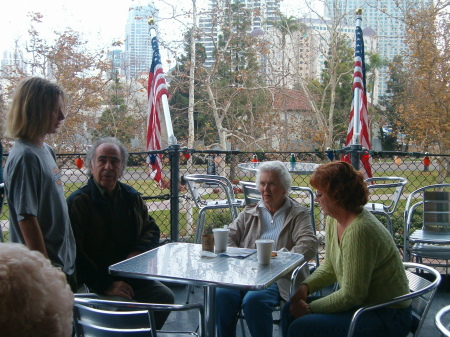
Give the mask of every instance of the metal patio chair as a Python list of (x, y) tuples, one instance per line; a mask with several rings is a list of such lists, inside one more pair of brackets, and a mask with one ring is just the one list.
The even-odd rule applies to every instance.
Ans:
[[(174, 304), (170, 305), (102, 300), (94, 298), (93, 294), (76, 294), (74, 301), (74, 317), (73, 319), (75, 332), (77, 337), (102, 337), (125, 336), (137, 336), (168, 337), (194, 336), (205, 337), (205, 323), (204, 308), (202, 304)], [(157, 331), (154, 316), (154, 311), (187, 311), (190, 310), (198, 310), (199, 331)]]
[(261, 195), (257, 187), (256, 186), (255, 182), (241, 181), (240, 180), (240, 184), (242, 187), (244, 195), (244, 199), (245, 205), (249, 205), (255, 203), (259, 201), (261, 197)]
[[(411, 260), (420, 263), (435, 267), (444, 267), (448, 275), (448, 271), (450, 256), (450, 184), (437, 184), (423, 187), (416, 190), (410, 194), (407, 200), (405, 211), (404, 244), (404, 261), (407, 262)], [(413, 230), (413, 216), (418, 213), (418, 209), (423, 211), (421, 229)], [(439, 261), (445, 261), (444, 263)]]
[[(386, 226), (393, 237), (392, 221), (391, 216), (396, 210), (405, 185), (407, 184), (408, 180), (402, 177), (373, 177), (365, 180), (371, 193), (371, 201), (365, 205), (365, 208), (374, 214), (382, 215), (386, 218), (387, 222)], [(377, 200), (373, 200), (377, 194), (372, 194), (373, 191), (381, 189), (387, 194), (391, 196), (385, 200), (381, 197)]]
[(440, 309), (437, 313), (435, 317), (435, 324), (436, 328), (440, 331), (441, 335), (441, 336), (445, 336), (450, 337), (450, 305), (449, 305)]
[[(225, 177), (215, 175), (193, 174), (182, 176), (187, 183), (191, 198), (194, 202), (196, 207), (199, 208), (195, 239), (195, 243), (201, 243), (201, 235), (203, 231), (205, 221), (206, 211), (214, 209), (229, 209), (232, 221), (237, 218), (239, 211), (238, 209), (244, 206), (244, 201), (240, 199), (236, 199), (231, 182)], [(226, 197), (223, 199), (219, 198), (210, 200), (211, 199), (205, 199), (205, 195), (211, 195), (212, 191), (206, 191), (206, 189), (212, 189), (217, 187), (219, 191), (218, 195), (222, 194)]]
[[(442, 276), (435, 269), (421, 264), (404, 262), (403, 264), (405, 268), (407, 277), (409, 281), (410, 293), (395, 298), (389, 301), (375, 305), (367, 306), (363, 307), (356, 311), (352, 319), (347, 337), (352, 337), (354, 333), (354, 330), (358, 322), (358, 318), (366, 312), (372, 310), (387, 306), (407, 300), (411, 300), (411, 303), (413, 315), (413, 323), (411, 329), (413, 337), (418, 336), (423, 323), (430, 306), (440, 282)], [(429, 281), (430, 275), (433, 280)], [(427, 273), (426, 277), (423, 276)]]
[[(232, 221), (237, 218), (239, 212), (238, 208), (244, 207), (244, 201), (240, 199), (236, 199), (231, 182), (225, 177), (217, 175), (196, 174), (184, 175), (183, 178), (188, 186), (190, 197), (194, 202), (195, 206), (199, 209), (195, 233), (194, 243), (201, 243), (201, 238), (204, 228), (207, 211), (217, 209), (229, 209), (231, 218)], [(211, 190), (218, 187), (219, 191), (218, 195), (225, 195), (225, 199), (218, 198), (213, 200), (205, 199), (205, 195), (211, 195)], [(194, 288), (193, 286), (188, 286), (186, 303), (189, 303), (190, 295)]]

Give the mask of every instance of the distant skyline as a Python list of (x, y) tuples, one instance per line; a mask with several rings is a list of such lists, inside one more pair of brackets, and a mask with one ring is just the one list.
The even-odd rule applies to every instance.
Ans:
[[(18, 38), (23, 41), (27, 41), (29, 28), (31, 22), (28, 14), (32, 12), (40, 12), (43, 16), (43, 23), (37, 25), (44, 38), (49, 39), (54, 31), (62, 31), (67, 27), (81, 33), (91, 46), (105, 48), (110, 46), (113, 41), (125, 39), (125, 26), (129, 7), (155, 3), (157, 8), (161, 11), (160, 17), (169, 17), (172, 9), (170, 5), (160, 1), (126, 0), (113, 2), (105, 0), (69, 0), (61, 0), (57, 1), (47, 0), (36, 1), (32, 0), (9, 0), (1, 5), (0, 18), (0, 59), (4, 51), (12, 51), (14, 47), (14, 41)], [(182, 25), (171, 19), (169, 24), (165, 21), (160, 22), (159, 27), (161, 34), (160, 38), (167, 43), (182, 39), (181, 33), (185, 30)], [(282, 13), (299, 16), (304, 10), (297, 0), (282, 0), (281, 5)], [(178, 15), (184, 9), (188, 10), (193, 6), (191, 1), (168, 0), (167, 3), (172, 3)], [(206, 8), (207, 0), (197, 0), (197, 8)], [(175, 58), (168, 52), (164, 53), (164, 49), (162, 46), (162, 58), (163, 62), (168, 58)]]

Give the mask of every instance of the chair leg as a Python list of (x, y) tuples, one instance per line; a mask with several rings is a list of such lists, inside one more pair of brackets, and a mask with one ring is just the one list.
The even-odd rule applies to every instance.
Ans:
[(198, 214), (197, 225), (195, 239), (195, 243), (201, 243), (201, 236), (203, 233), (206, 211), (205, 209), (201, 209)]
[(189, 304), (190, 298), (191, 293), (194, 293), (195, 289), (193, 285), (189, 285), (186, 287), (187, 289), (186, 304)]
[(393, 238), (394, 238), (393, 230), (392, 225), (392, 220), (389, 214), (386, 214), (387, 222), (387, 228)]
[(240, 321), (241, 330), (242, 334), (242, 337), (246, 337), (245, 326), (245, 319), (243, 313), (241, 308), (238, 316), (238, 320)]

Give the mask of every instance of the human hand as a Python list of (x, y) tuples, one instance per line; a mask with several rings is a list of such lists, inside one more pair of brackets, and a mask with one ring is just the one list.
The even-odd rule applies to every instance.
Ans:
[(105, 295), (110, 296), (118, 296), (123, 297), (127, 299), (133, 299), (134, 295), (134, 293), (132, 287), (128, 284), (122, 281), (115, 281), (105, 290)]
[(127, 255), (127, 259), (131, 258), (140, 254), (142, 253), (138, 251), (135, 251), (131, 252), (131, 253)]
[(301, 300), (300, 301), (295, 303), (291, 302), (290, 309), (290, 314), (296, 319), (303, 316), (308, 315), (306, 314), (310, 313), (308, 309), (308, 305), (305, 301)]
[(307, 284), (303, 283), (299, 286), (299, 287), (295, 293), (291, 298), (291, 303), (296, 303), (300, 301), (301, 300), (306, 301), (309, 289), (309, 287)]

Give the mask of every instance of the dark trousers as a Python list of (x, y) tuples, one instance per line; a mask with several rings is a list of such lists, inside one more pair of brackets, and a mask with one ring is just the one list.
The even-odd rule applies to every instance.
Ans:
[[(327, 314), (313, 313), (296, 319), (290, 315), (289, 311), (290, 301), (283, 306), (281, 319), (282, 335), (284, 337), (346, 337), (351, 320), (356, 309), (344, 312)], [(411, 307), (404, 309), (381, 308), (364, 313), (358, 320), (354, 335), (356, 337), (406, 337), (410, 331), (412, 322), (412, 316)]]
[[(174, 300), (175, 301), (173, 292), (166, 286), (160, 282), (151, 280), (123, 279), (123, 281), (129, 284), (133, 288), (134, 296), (135, 294), (133, 301), (136, 302), (147, 303), (170, 304), (174, 304)], [(165, 311), (163, 312), (155, 312), (155, 321), (157, 330), (161, 330), (163, 326), (170, 313)], [(117, 296), (99, 296), (103, 299), (106, 299), (120, 301), (130, 301), (130, 300)]]

